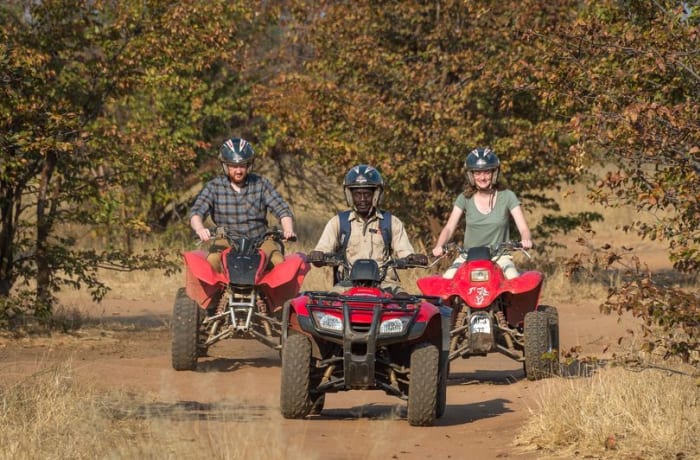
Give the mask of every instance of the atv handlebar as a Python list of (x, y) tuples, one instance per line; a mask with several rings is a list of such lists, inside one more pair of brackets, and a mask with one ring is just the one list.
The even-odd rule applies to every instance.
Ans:
[[(309, 259), (309, 262), (313, 263), (318, 266), (342, 267), (341, 266), (349, 269), (351, 265), (350, 264), (343, 255), (334, 253), (323, 253), (323, 257), (321, 260), (315, 259)], [(430, 266), (427, 265), (418, 264), (410, 260), (410, 256), (403, 258), (391, 258), (379, 265), (380, 270), (385, 270), (391, 268), (401, 269), (418, 268), (425, 268)]]
[[(292, 242), (297, 240), (296, 236), (288, 238), (284, 238), (284, 232), (274, 227), (268, 230), (258, 237), (254, 238), (241, 237), (236, 233), (223, 227), (218, 227), (214, 228), (207, 228), (212, 236), (206, 241), (209, 246), (209, 251), (213, 250), (217, 240), (225, 239), (229, 246), (235, 248), (236, 252), (246, 254), (253, 253), (259, 249), (265, 240), (270, 239), (278, 243), (281, 252), (284, 256), (285, 250), (283, 242), (290, 241)], [(205, 242), (197, 238), (197, 245), (200, 246)], [(219, 251), (223, 250), (226, 246), (220, 246), (216, 249)]]
[[(522, 242), (518, 241), (507, 241), (499, 244), (493, 255), (495, 257), (499, 257), (504, 254), (510, 253), (514, 251), (521, 252), (526, 255), (529, 260), (531, 257), (527, 250), (523, 247)], [(534, 249), (534, 246), (530, 247)]]
[(323, 253), (322, 259), (313, 259), (309, 258), (308, 260), (318, 266), (323, 266), (338, 267), (346, 265), (346, 261), (345, 258), (338, 254), (332, 253)]
[[(254, 240), (259, 243), (269, 238), (279, 242), (285, 241), (294, 242), (298, 241), (296, 236), (288, 238), (284, 238), (284, 232), (276, 227), (272, 227), (260, 236)], [(212, 238), (225, 238), (230, 242), (242, 238), (246, 238), (248, 237), (243, 237), (237, 233), (223, 227), (214, 227), (209, 229)]]
[[(506, 241), (499, 244), (496, 248), (491, 250), (492, 259), (516, 251), (521, 252), (527, 256), (529, 260), (531, 257), (527, 250), (522, 246), (522, 242), (518, 241)], [(449, 253), (456, 252), (466, 257), (468, 249), (453, 242), (443, 245), (443, 255), (435, 259), (429, 266), (430, 267), (434, 266), (439, 261)]]
[[(418, 263), (413, 261), (410, 256), (403, 258), (394, 258), (385, 264), (388, 267), (394, 266), (393, 267), (398, 269), (421, 268), (427, 268), (429, 265)], [(390, 264), (393, 262), (393, 265)]]

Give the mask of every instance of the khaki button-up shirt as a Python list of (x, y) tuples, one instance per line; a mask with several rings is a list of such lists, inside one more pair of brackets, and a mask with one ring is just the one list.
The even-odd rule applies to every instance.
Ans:
[[(381, 232), (379, 222), (386, 216), (380, 212), (374, 213), (366, 222), (353, 211), (349, 214), (350, 235), (346, 251), (346, 257), (349, 263), (353, 264), (355, 260), (363, 258), (375, 259), (380, 265), (385, 261), (384, 252), (384, 242)], [(326, 253), (336, 253), (340, 248), (340, 224), (338, 214), (328, 221), (320, 238), (314, 250)], [(409, 240), (402, 221), (391, 214), (392, 246), (393, 254), (397, 257), (405, 257), (415, 252), (413, 247)]]

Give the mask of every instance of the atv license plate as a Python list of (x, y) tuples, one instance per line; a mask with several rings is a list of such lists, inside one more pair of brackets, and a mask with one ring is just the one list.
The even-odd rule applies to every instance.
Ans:
[(490, 334), (491, 330), (490, 321), (488, 317), (480, 316), (482, 317), (476, 316), (471, 319), (471, 333), (483, 333)]

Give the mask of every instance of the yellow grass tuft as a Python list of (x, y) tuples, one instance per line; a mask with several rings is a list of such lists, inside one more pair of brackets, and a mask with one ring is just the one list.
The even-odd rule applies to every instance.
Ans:
[(529, 450), (538, 450), (564, 458), (602, 458), (667, 459), (671, 458), (688, 459), (700, 459), (700, 388), (690, 375), (654, 369), (632, 371), (621, 368), (604, 369), (591, 378), (569, 379), (553, 379), (542, 382), (543, 386), (538, 406), (534, 408), (528, 421), (522, 428), (516, 440), (517, 444)]
[[(180, 403), (155, 403), (144, 398), (117, 392), (101, 392), (74, 380), (71, 361), (65, 361), (41, 369), (28, 377), (0, 389), (0, 459), (90, 459), (101, 458), (128, 459), (135, 458), (150, 459), (179, 458), (196, 459), (233, 458), (313, 458), (290, 445), (281, 428), (282, 417), (275, 411), (265, 415), (270, 417), (264, 442), (260, 442), (259, 423), (238, 423), (236, 429), (225, 428), (225, 424), (242, 421), (235, 409), (222, 402), (205, 409), (217, 413), (216, 421), (201, 417), (197, 410)], [(199, 420), (193, 430), (192, 420)]]

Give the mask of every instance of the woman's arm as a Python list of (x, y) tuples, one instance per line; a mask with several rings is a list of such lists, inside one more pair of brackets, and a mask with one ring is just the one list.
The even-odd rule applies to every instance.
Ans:
[(437, 257), (442, 255), (444, 251), (443, 246), (451, 239), (455, 232), (463, 212), (464, 211), (455, 205), (448, 219), (439, 236), (435, 246), (432, 251), (433, 255)]
[(521, 243), (524, 249), (531, 249), (533, 245), (531, 233), (524, 216), (521, 206), (517, 206), (511, 210), (511, 214), (514, 220), (520, 234), (521, 238)]

